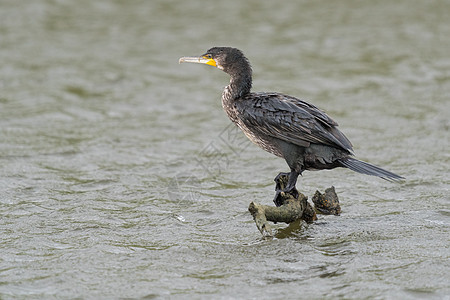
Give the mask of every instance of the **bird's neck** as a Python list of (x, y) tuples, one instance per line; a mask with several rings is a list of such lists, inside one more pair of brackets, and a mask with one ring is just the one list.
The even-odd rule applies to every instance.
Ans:
[(230, 103), (237, 99), (238, 99), (251, 92), (250, 91), (252, 86), (251, 68), (248, 68), (235, 73), (230, 74), (231, 77), (229, 85), (225, 87), (222, 96), (222, 101), (225, 103)]

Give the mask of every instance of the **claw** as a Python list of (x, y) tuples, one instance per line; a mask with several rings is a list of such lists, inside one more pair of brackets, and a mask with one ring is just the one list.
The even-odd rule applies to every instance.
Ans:
[(290, 199), (289, 195), (297, 199), (298, 199), (299, 195), (299, 194), (296, 188), (295, 187), (289, 190), (276, 190), (276, 193), (273, 201), (277, 207), (282, 206), (289, 197)]

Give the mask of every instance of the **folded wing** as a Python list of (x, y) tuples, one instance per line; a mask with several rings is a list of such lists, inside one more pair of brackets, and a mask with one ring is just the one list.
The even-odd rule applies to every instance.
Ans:
[(338, 124), (325, 113), (313, 105), (296, 98), (277, 93), (251, 93), (248, 97), (244, 97), (235, 102), (235, 106), (242, 123), (253, 131), (289, 142), (300, 146), (307, 147), (312, 143), (325, 145), (343, 150), (352, 153), (352, 145), (342, 132), (337, 129)]

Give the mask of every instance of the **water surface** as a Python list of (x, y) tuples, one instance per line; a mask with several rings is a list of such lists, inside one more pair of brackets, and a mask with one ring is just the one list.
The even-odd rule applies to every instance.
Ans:
[[(1, 241), (0, 258), (0, 298), (240, 298), (450, 299), (449, 205), (450, 29), (448, 1), (373, 1), (289, 1), (279, 2), (244, 1), (43, 1), (24, 2), (11, 0), (0, 2), (0, 214)], [(283, 224), (276, 224), (276, 239), (263, 240), (246, 209), (252, 200), (271, 205), (274, 175), (287, 170), (286, 163), (251, 144), (232, 126), (221, 108), (220, 95), (228, 75), (210, 67), (177, 63), (179, 56), (203, 54), (210, 46), (234, 46), (243, 50), (254, 66), (254, 91), (281, 91), (309, 101), (329, 112), (352, 142), (358, 158), (377, 164), (408, 178), (400, 185), (344, 170), (305, 172), (297, 187), (311, 197), (315, 190), (335, 186), (341, 200), (342, 216), (320, 216), (316, 223), (291, 230)]]

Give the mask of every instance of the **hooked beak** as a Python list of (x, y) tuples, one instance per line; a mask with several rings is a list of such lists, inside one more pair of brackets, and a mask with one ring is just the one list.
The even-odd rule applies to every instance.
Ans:
[(191, 63), (195, 63), (206, 64), (212, 66), (217, 67), (217, 65), (214, 59), (210, 58), (207, 58), (203, 56), (198, 56), (200, 57), (182, 57), (179, 59), (179, 63), (186, 63), (184, 62)]

